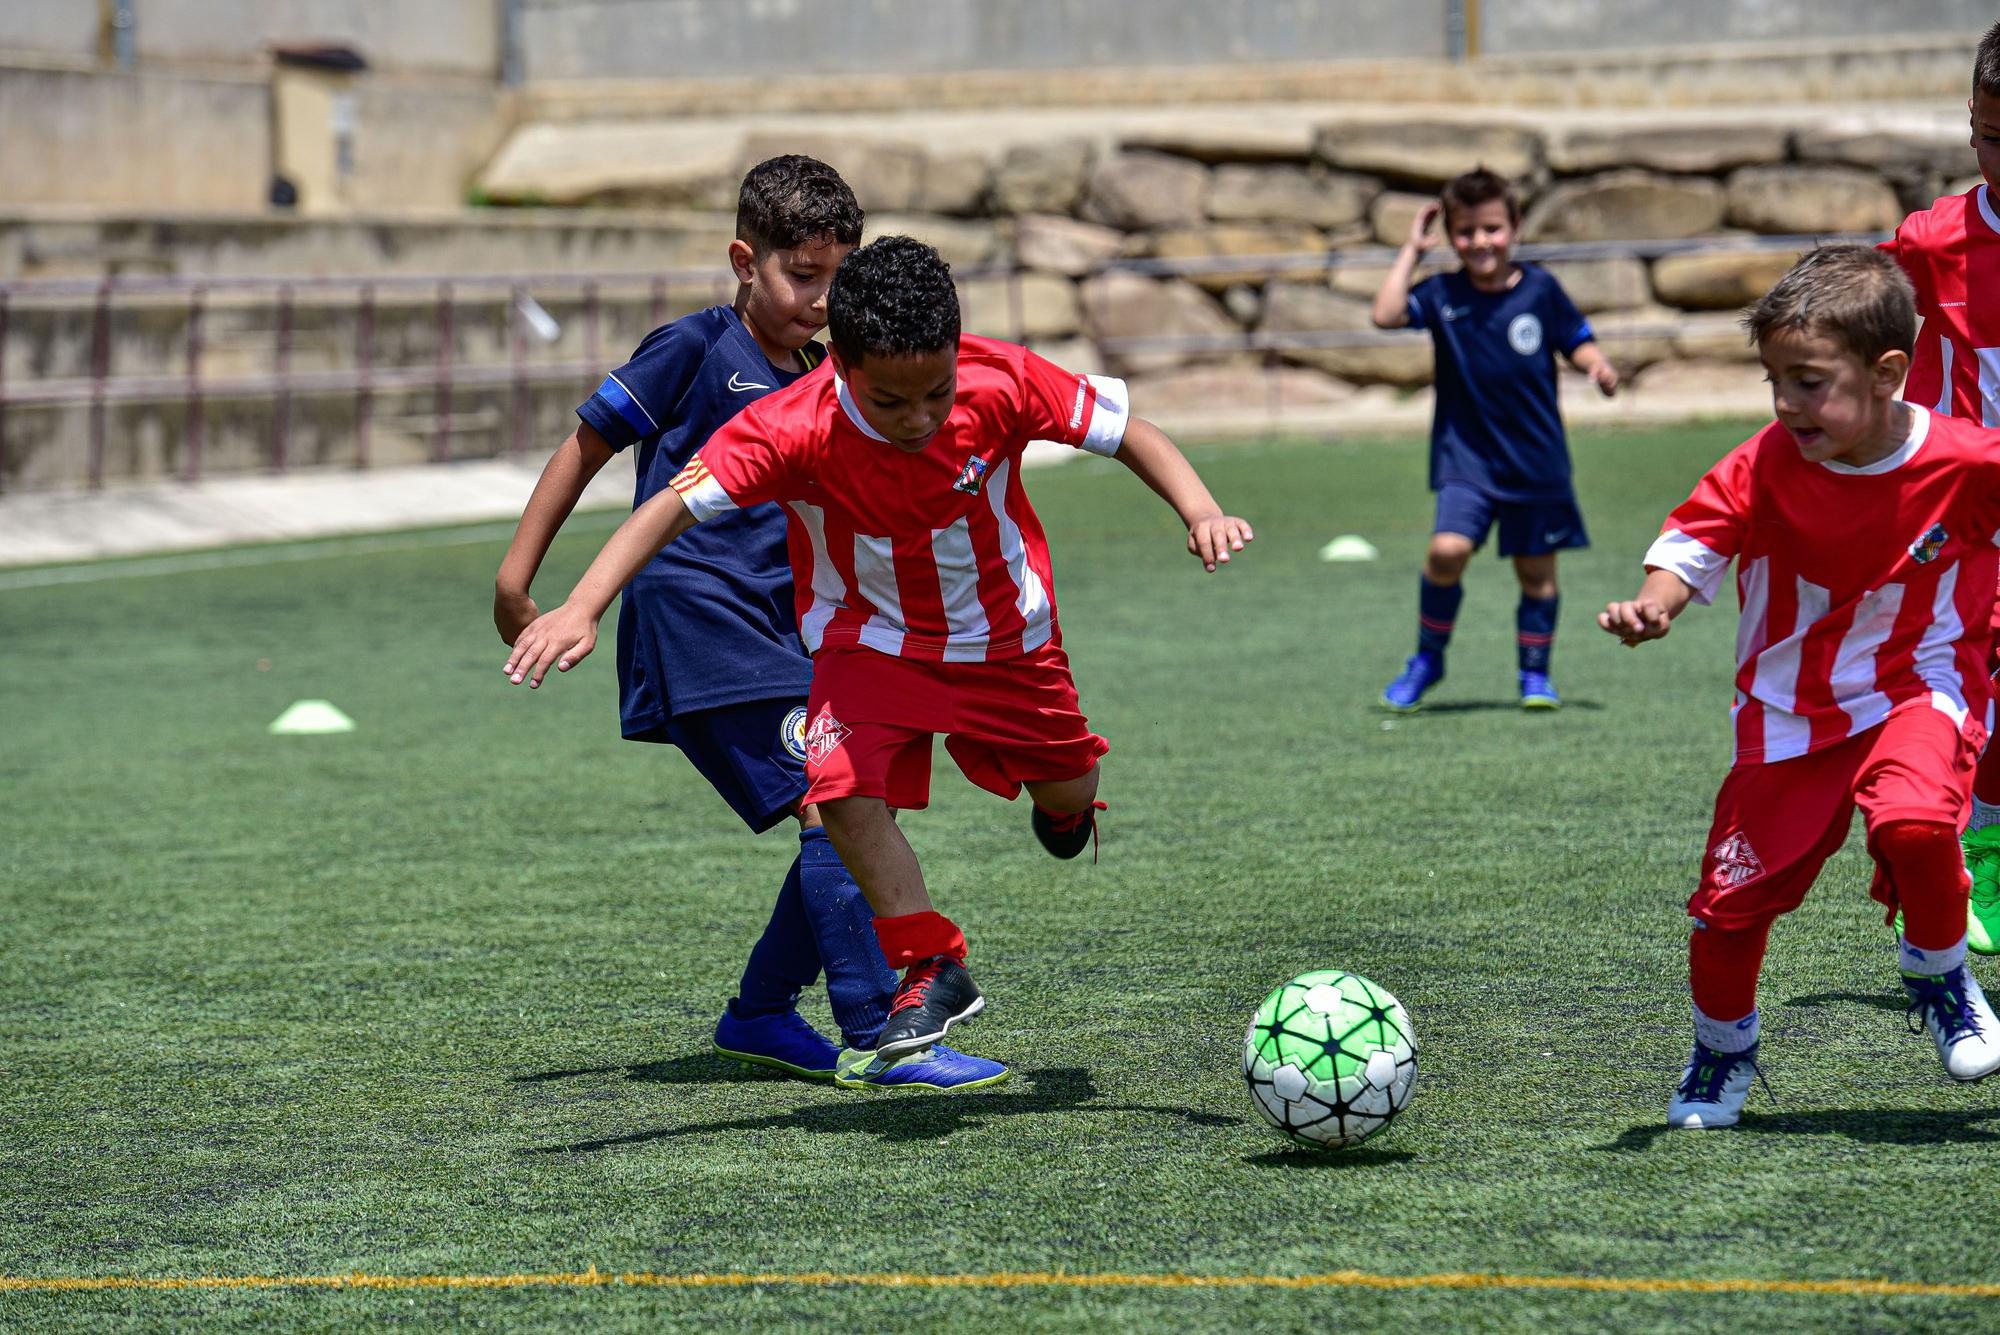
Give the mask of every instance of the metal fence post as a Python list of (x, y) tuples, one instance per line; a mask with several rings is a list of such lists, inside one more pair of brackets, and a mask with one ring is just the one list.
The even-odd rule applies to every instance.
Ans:
[(1447, 0), (1445, 16), (1445, 40), (1447, 57), (1454, 62), (1462, 62), (1480, 55), (1480, 23), (1479, 0)]
[(369, 466), (373, 408), (372, 382), (375, 296), (373, 284), (364, 284), (360, 290), (356, 332), (356, 349), (357, 375), (355, 410), (355, 467), (362, 470)]
[(280, 473), (286, 472), (288, 464), (290, 392), (290, 372), (292, 333), (292, 288), (286, 283), (278, 291), (274, 357), (275, 386), (273, 408), (273, 470)]
[(190, 295), (186, 334), (186, 402), (182, 467), (183, 481), (190, 484), (197, 482), (201, 476), (205, 426), (201, 376), (205, 290), (198, 285)]
[(438, 348), (436, 369), (435, 408), (438, 424), (433, 450), (433, 462), (447, 462), (451, 457), (454, 318), (452, 284), (448, 280), (439, 282), (437, 316)]
[(106, 404), (105, 393), (109, 371), (110, 337), (109, 329), (111, 280), (107, 277), (99, 285), (92, 318), (90, 392), (88, 415), (88, 437), (86, 463), (87, 486), (93, 490), (102, 489), (105, 461)]
[(529, 401), (526, 373), (527, 336), (525, 315), (522, 309), (528, 296), (526, 286), (517, 284), (511, 289), (509, 306), (510, 346), (512, 377), (511, 405), (512, 427), (510, 443), (510, 456), (517, 459), (525, 452)]
[(6, 392), (6, 358), (10, 313), (10, 290), (0, 285), (0, 494), (7, 491), (7, 447), (6, 424), (7, 401)]

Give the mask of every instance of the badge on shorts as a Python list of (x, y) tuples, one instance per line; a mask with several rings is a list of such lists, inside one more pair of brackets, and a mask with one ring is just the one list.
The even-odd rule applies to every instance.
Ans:
[(1739, 831), (1730, 835), (1712, 849), (1710, 855), (1715, 865), (1713, 877), (1717, 884), (1725, 888), (1738, 887), (1764, 874), (1765, 868), (1744, 834)]
[(1920, 564), (1928, 563), (1936, 559), (1949, 536), (1942, 523), (1935, 523), (1914, 543), (1908, 549), (1911, 556)]
[(788, 712), (780, 726), (780, 740), (787, 753), (802, 763), (807, 757), (806, 725), (808, 714), (806, 706), (798, 706)]
[(976, 497), (980, 492), (983, 480), (988, 467), (987, 460), (974, 455), (966, 461), (953, 485), (953, 489)]
[(803, 738), (806, 763), (815, 766), (823, 765), (850, 733), (850, 729), (839, 723), (831, 713), (830, 706), (824, 705)]

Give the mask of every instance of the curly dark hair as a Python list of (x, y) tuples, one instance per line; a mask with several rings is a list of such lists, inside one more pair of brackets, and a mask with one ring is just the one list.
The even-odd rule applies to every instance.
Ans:
[(845, 362), (858, 364), (867, 356), (901, 356), (927, 353), (957, 345), (961, 330), (960, 306), (949, 266), (934, 248), (906, 235), (883, 236), (850, 252), (838, 267), (828, 297), (828, 328), (832, 346)]
[(736, 237), (750, 245), (756, 257), (825, 239), (851, 246), (860, 244), (865, 215), (850, 187), (833, 167), (805, 155), (785, 155), (760, 162), (745, 175), (740, 189), (736, 219)]
[(1510, 182), (1504, 177), (1481, 166), (1450, 180), (1441, 191), (1445, 228), (1450, 229), (1452, 211), (1469, 209), (1494, 200), (1504, 200), (1511, 224), (1519, 224), (1520, 208)]

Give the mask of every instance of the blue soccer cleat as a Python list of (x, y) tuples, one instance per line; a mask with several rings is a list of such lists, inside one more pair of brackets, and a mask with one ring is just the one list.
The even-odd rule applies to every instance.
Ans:
[(1561, 703), (1558, 693), (1547, 673), (1534, 671), (1522, 671), (1519, 675), (1520, 698), (1522, 707), (1529, 710), (1554, 710), (1560, 708)]
[(1004, 1082), (1009, 1076), (1008, 1068), (997, 1062), (972, 1056), (938, 1045), (900, 1059), (884, 1059), (872, 1050), (846, 1049), (839, 1054), (835, 1083), (844, 1088), (891, 1089), (915, 1089), (939, 1091), (962, 1091), (992, 1086)]
[(776, 1069), (801, 1079), (828, 1080), (835, 1076), (840, 1049), (812, 1027), (795, 1010), (744, 1019), (727, 1010), (716, 1025), (712, 1046), (717, 1055), (734, 1061)]
[(1445, 677), (1443, 657), (1420, 650), (1406, 661), (1403, 672), (1383, 690), (1381, 703), (1392, 712), (1413, 713), (1419, 708), (1421, 697)]

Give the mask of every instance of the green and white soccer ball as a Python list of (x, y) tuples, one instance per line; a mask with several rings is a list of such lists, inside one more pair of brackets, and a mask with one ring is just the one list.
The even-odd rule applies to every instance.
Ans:
[(1252, 1101), (1262, 1115), (1291, 1140), (1313, 1148), (1336, 1149), (1353, 1147), (1385, 1128), (1411, 1100), (1417, 1068), (1415, 1036), (1407, 1013), (1394, 996), (1362, 976), (1330, 969), (1302, 974), (1272, 992), (1256, 1010), (1245, 1038), (1243, 1066)]

